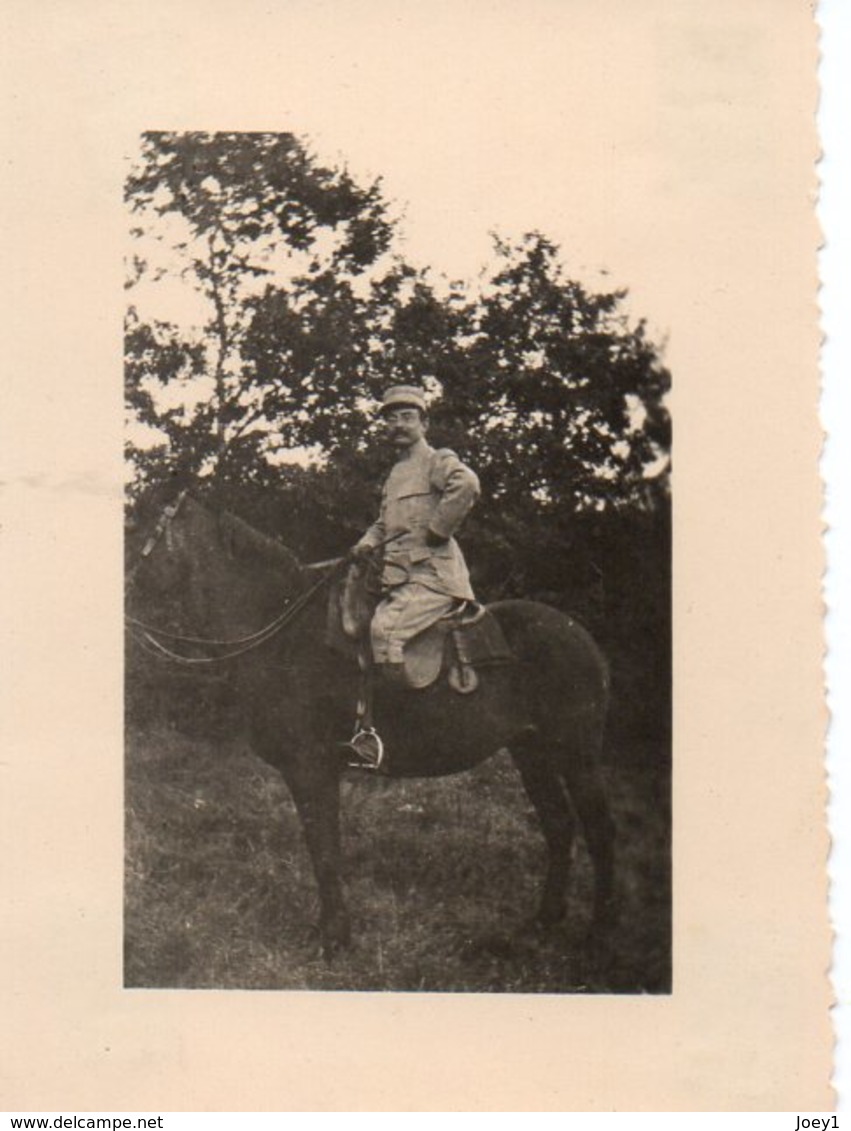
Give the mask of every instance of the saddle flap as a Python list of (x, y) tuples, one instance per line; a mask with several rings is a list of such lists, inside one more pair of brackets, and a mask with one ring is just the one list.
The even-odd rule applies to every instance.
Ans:
[(466, 605), (458, 614), (440, 620), (407, 643), (404, 650), (405, 674), (409, 686), (416, 689), (426, 688), (439, 677), (444, 667), (462, 669), (462, 677), (457, 682), (456, 690), (472, 690), (475, 685), (469, 677), (470, 670), (510, 663), (514, 657), (497, 619), (482, 606)]
[(483, 606), (476, 606), (471, 611), (463, 610), (459, 619), (453, 627), (453, 636), (459, 661), (475, 668), (480, 668), (507, 663), (514, 659), (514, 655), (506, 640), (501, 626), (495, 616)]
[(435, 681), (442, 671), (447, 638), (450, 634), (452, 623), (451, 619), (443, 618), (432, 625), (406, 643), (404, 650), (405, 677), (409, 686), (415, 689), (423, 689)]

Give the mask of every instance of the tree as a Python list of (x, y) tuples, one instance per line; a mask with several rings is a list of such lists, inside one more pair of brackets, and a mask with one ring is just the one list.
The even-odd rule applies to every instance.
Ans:
[[(479, 464), (492, 496), (511, 509), (528, 510), (530, 504), (541, 514), (646, 505), (653, 495), (667, 490), (668, 414), (663, 402), (671, 381), (641, 323), (632, 329), (622, 308), (625, 295), (621, 292), (594, 295), (567, 276), (555, 246), (540, 233), (530, 233), (514, 245), (496, 240), (497, 266), (479, 298), (466, 309), (464, 362), (444, 388), (443, 414), (461, 420), (463, 431), (477, 438)], [(529, 469), (522, 479), (516, 474), (519, 465)]]
[(620, 293), (594, 295), (568, 277), (556, 247), (538, 232), (515, 243), (495, 240), (495, 269), (478, 292), (460, 283), (438, 292), (427, 271), (416, 271), (390, 252), (394, 231), (378, 182), (362, 190), (346, 173), (319, 166), (291, 134), (145, 134), (140, 163), (128, 179), (127, 200), (143, 222), (136, 236), (171, 244), (170, 267), (154, 269), (136, 256), (131, 287), (171, 269), (207, 301), (208, 319), (194, 331), (165, 322), (144, 322), (131, 306), (127, 323), (126, 397), (133, 420), (162, 435), (162, 444), (147, 455), (138, 443), (130, 450), (144, 480), (165, 463), (172, 472), (197, 471), (215, 458), (225, 476), (245, 483), (270, 481), (278, 457), (302, 448), (340, 466), (355, 454), (371, 467), (369, 406), (390, 380), (420, 380), (443, 392), (434, 423), (447, 442), (474, 458), (490, 498), (504, 517), (549, 516), (586, 510), (650, 505), (667, 490), (668, 419), (664, 401), (670, 379), (642, 325), (629, 327)]
[[(207, 318), (193, 333), (186, 327), (141, 320), (131, 305), (126, 332), (128, 405), (133, 420), (163, 433), (163, 442), (147, 457), (138, 442), (130, 447), (143, 481), (150, 479), (155, 464), (196, 471), (215, 454), (250, 467), (276, 442), (270, 425), (303, 412), (312, 395), (303, 348), (313, 320), (313, 340), (327, 334), (333, 319), (322, 313), (329, 306), (356, 302), (351, 282), (385, 253), (393, 230), (377, 183), (361, 189), (346, 172), (320, 166), (292, 134), (145, 133), (140, 158), (127, 181), (126, 198), (137, 219), (134, 236), (171, 251), (166, 266), (153, 266), (137, 255), (131, 260), (130, 288), (171, 273), (184, 279), (208, 304)], [(279, 333), (278, 368), (271, 374), (258, 355), (246, 358), (242, 349), (249, 326), (278, 309), (272, 321)], [(287, 314), (299, 331), (285, 349)], [(179, 403), (163, 408), (164, 392), (184, 394)], [(345, 363), (332, 374), (337, 382), (346, 377)], [(298, 442), (297, 428), (283, 442)], [(350, 362), (337, 351), (337, 362)]]
[[(218, 502), (280, 537), (307, 559), (328, 557), (347, 548), (374, 515), (387, 452), (377, 440), (373, 409), (390, 382), (414, 381), (437, 393), (431, 424), (432, 442), (453, 448), (478, 470), (483, 498), (465, 527), (464, 538), (478, 593), (485, 599), (508, 595), (538, 596), (586, 620), (617, 659), (613, 668), (637, 719), (666, 713), (669, 666), (670, 548), (668, 373), (643, 324), (629, 321), (623, 292), (595, 294), (571, 277), (558, 248), (538, 231), (514, 241), (495, 238), (491, 272), (477, 285), (436, 279), (394, 254), (395, 224), (378, 182), (362, 188), (344, 171), (323, 167), (292, 134), (149, 133), (126, 186), (142, 254), (131, 257), (130, 292), (177, 274), (206, 310), (196, 326), (142, 318), (131, 305), (126, 326), (126, 385), (135, 499), (153, 485), (205, 473)], [(641, 649), (650, 636), (652, 657)]]

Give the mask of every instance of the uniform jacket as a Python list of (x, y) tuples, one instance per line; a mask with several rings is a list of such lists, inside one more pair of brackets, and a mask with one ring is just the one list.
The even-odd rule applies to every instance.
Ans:
[[(359, 544), (375, 547), (397, 534), (401, 535), (385, 546), (382, 582), (387, 588), (410, 581), (419, 583), (437, 592), (461, 599), (473, 600), (468, 571), (461, 550), (453, 536), (480, 494), (479, 479), (450, 449), (435, 450), (421, 438), (410, 448), (408, 456), (397, 461), (384, 484), (379, 518), (364, 535)], [(436, 547), (427, 546), (425, 538), (428, 529), (448, 541)]]

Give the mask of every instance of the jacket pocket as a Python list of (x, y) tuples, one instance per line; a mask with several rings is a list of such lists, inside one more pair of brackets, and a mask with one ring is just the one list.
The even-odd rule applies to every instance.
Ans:
[(400, 525), (408, 527), (412, 531), (427, 526), (430, 517), (436, 507), (431, 491), (418, 491), (408, 490), (404, 494), (400, 494), (389, 503), (393, 516), (398, 518)]

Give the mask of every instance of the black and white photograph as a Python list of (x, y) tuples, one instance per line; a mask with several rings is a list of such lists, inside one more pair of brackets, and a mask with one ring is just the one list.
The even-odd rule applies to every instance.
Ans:
[(819, 26), (809, 0), (423, 0), (240, 0), (10, 2), (4, 83), (11, 187), (0, 221), (7, 258), (8, 394), (0, 498), (6, 664), (0, 773), (10, 929), (0, 941), (9, 1022), (0, 1089), (12, 1108), (54, 1111), (730, 1111), (827, 1112), (834, 1103), (826, 772), (823, 426), (819, 419)]
[[(126, 333), (128, 540), (126, 984), (131, 986), (436, 991), (663, 993), (670, 991), (671, 508), (669, 375), (663, 349), (629, 307), (627, 291), (574, 278), (567, 254), (543, 231), (493, 234), (489, 258), (472, 279), (455, 279), (405, 256), (403, 203), (388, 198), (382, 181), (357, 182), (344, 166), (326, 165), (293, 134), (149, 132), (143, 136), (126, 184), (132, 231)], [(162, 317), (165, 290), (195, 323)]]

